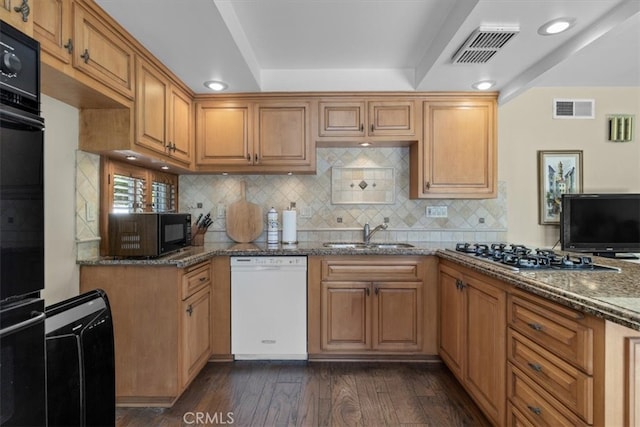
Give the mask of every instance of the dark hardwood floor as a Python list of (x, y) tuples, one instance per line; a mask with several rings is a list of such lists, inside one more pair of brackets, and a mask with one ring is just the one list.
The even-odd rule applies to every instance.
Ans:
[(150, 426), (200, 426), (223, 425), (248, 426), (430, 426), (486, 426), (491, 425), (442, 363), (384, 363), (332, 362), (237, 361), (232, 363), (209, 363), (171, 409), (145, 408), (117, 408), (116, 420), (117, 427)]

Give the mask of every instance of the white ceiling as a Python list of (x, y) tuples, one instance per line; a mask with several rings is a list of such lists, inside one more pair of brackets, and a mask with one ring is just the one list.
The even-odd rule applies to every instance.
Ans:
[[(484, 79), (494, 80), (503, 103), (534, 86), (640, 86), (640, 0), (277, 0), (95, 0), (113, 17), (196, 93), (211, 93), (202, 83), (207, 80), (222, 80), (229, 84), (228, 92), (321, 91), (469, 91), (474, 82)], [(453, 64), (451, 58), (471, 33), (480, 26), (519, 26), (519, 33), (486, 64)], [(569, 31), (555, 36), (539, 36), (537, 30), (541, 24), (559, 17), (573, 17), (577, 22)]]

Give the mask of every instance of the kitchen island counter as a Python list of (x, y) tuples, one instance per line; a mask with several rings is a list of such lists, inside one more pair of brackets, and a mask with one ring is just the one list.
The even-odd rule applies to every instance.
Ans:
[(558, 303), (636, 330), (640, 330), (640, 264), (605, 258), (593, 257), (595, 263), (619, 268), (621, 271), (539, 270), (529, 270), (513, 271), (498, 264), (489, 263), (483, 260), (450, 250), (439, 250), (438, 256), (460, 264), (484, 274), (501, 280), (521, 289)]
[(173, 266), (184, 268), (217, 256), (262, 256), (302, 255), (315, 256), (346, 255), (370, 255), (429, 256), (436, 255), (460, 264), (492, 277), (502, 280), (518, 288), (570, 307), (636, 330), (640, 330), (640, 264), (611, 259), (597, 258), (597, 263), (620, 268), (621, 272), (611, 271), (572, 271), (528, 270), (516, 272), (499, 265), (495, 265), (451, 250), (456, 244), (445, 242), (410, 242), (414, 247), (408, 248), (330, 248), (316, 242), (304, 242), (297, 245), (277, 245), (273, 247), (264, 243), (237, 244), (233, 243), (217, 243), (194, 247), (156, 259), (120, 259), (112, 257), (103, 257), (87, 260), (77, 261), (80, 266), (103, 265), (146, 265)]

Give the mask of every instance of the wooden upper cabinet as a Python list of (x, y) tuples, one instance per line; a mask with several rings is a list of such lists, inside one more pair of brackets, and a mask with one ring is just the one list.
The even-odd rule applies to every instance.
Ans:
[(42, 53), (50, 55), (63, 64), (70, 64), (73, 50), (72, 29), (72, 21), (71, 0), (37, 0), (33, 3), (35, 7), (33, 13), (34, 36), (40, 43)]
[(270, 101), (266, 102), (259, 102), (256, 106), (256, 113), (254, 149), (254, 164), (264, 166), (274, 165), (279, 166), (299, 166), (306, 167), (315, 166), (315, 157), (311, 149), (311, 141), (309, 127), (310, 106), (308, 102)]
[(315, 146), (311, 140), (310, 127), (310, 103), (306, 101), (277, 100), (271, 101), (228, 102), (224, 101), (205, 101), (197, 104), (196, 133), (196, 163), (199, 171), (226, 172), (263, 173), (315, 172)]
[(415, 136), (415, 110), (414, 101), (409, 100), (405, 101), (372, 101), (368, 102), (368, 111), (369, 125), (367, 130), (370, 136)]
[(366, 102), (350, 102), (346, 101), (336, 102), (332, 101), (330, 102), (319, 102), (319, 136), (323, 137), (330, 136), (341, 136), (362, 137), (366, 135), (365, 124), (366, 126), (366, 119), (365, 115), (366, 109)]
[(193, 137), (192, 110), (190, 97), (171, 82), (169, 78), (151, 64), (140, 57), (136, 61), (136, 143), (165, 156), (186, 164), (191, 164), (191, 148)]
[(252, 154), (249, 147), (252, 130), (249, 117), (250, 105), (245, 102), (214, 102), (207, 101), (196, 104), (196, 164), (204, 166), (238, 166), (243, 167), (252, 164)]
[(133, 98), (134, 87), (134, 51), (128, 42), (117, 34), (110, 26), (77, 3), (73, 3), (73, 41), (74, 45), (72, 57), (73, 66), (129, 98)]
[[(34, 8), (33, 5), (24, 0), (18, 0), (10, 1), (4, 0), (0, 6), (0, 19), (5, 22), (21, 31), (29, 36), (33, 35), (34, 28), (33, 19), (33, 12)], [(20, 10), (16, 10), (16, 8), (22, 8), (22, 4), (28, 6), (29, 10), (25, 17)]]
[(136, 143), (155, 151), (163, 154), (167, 152), (167, 120), (169, 89), (170, 82), (149, 64), (138, 56), (136, 63)]
[(380, 137), (384, 139), (407, 140), (414, 140), (416, 135), (415, 114), (415, 100), (335, 100), (319, 102), (319, 135), (321, 139), (325, 137), (346, 139), (359, 138), (369, 138)]
[(496, 105), (495, 98), (479, 98), (469, 99), (456, 98), (449, 100), (437, 100), (423, 102), (423, 142), (411, 146), (410, 198), (494, 198), (497, 193), (496, 176), (496, 134), (495, 125)]
[(192, 162), (194, 131), (193, 103), (190, 96), (176, 86), (172, 84), (170, 88), (169, 99), (168, 140), (171, 146), (171, 156), (188, 164)]

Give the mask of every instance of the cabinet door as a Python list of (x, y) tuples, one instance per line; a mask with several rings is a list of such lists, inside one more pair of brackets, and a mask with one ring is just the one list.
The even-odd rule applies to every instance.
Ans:
[(465, 295), (461, 290), (459, 285), (460, 281), (453, 273), (441, 267), (440, 274), (439, 292), (440, 328), (439, 353), (443, 360), (454, 374), (461, 379), (464, 360), (465, 344)]
[(370, 312), (370, 284), (365, 282), (321, 282), (321, 349), (326, 350), (338, 350), (349, 351), (366, 350), (371, 347)]
[(203, 102), (197, 105), (196, 134), (196, 164), (201, 165), (232, 165), (247, 166), (252, 164), (252, 152), (249, 145), (252, 129), (249, 125), (250, 104), (243, 103)]
[(423, 196), (436, 195), (451, 197), (481, 198), (495, 197), (496, 192), (495, 101), (475, 101), (469, 102), (457, 101), (425, 102), (424, 107), (424, 132), (422, 158), (423, 175), (420, 183)]
[(20, 7), (24, 4), (30, 7), (27, 0), (18, 0), (10, 1), (4, 0), (0, 6), (0, 19), (21, 31), (29, 36), (33, 35), (34, 28), (32, 8), (26, 17), (26, 21), (24, 20), (21, 12), (15, 10), (16, 7)]
[(148, 63), (140, 58), (137, 59), (136, 93), (136, 100), (135, 104), (136, 112), (136, 143), (154, 151), (164, 154), (167, 153), (167, 110), (167, 102), (169, 91), (169, 81)]
[(256, 125), (254, 147), (254, 164), (265, 166), (307, 166), (312, 165), (313, 155), (311, 148), (310, 128), (309, 123), (310, 107), (308, 102), (262, 102), (256, 105)]
[(74, 38), (73, 66), (107, 86), (130, 98), (133, 98), (133, 91), (134, 55), (133, 51), (127, 42), (111, 31), (107, 25), (74, 2), (73, 6)]
[(47, 53), (53, 56), (64, 64), (69, 64), (71, 61), (71, 54), (73, 51), (73, 42), (71, 38), (71, 4), (70, 0), (38, 0), (33, 11), (34, 38), (40, 42), (42, 51)]
[(466, 331), (466, 358), (464, 366), (464, 382), (473, 396), (489, 417), (498, 425), (504, 424), (506, 391), (505, 386), (506, 352), (506, 297), (503, 291), (479, 280), (465, 277), (465, 283), (464, 290), (467, 302)]
[(361, 137), (365, 135), (365, 113), (366, 111), (364, 102), (348, 102), (319, 102), (319, 136), (336, 136)]
[(373, 282), (373, 294), (374, 294), (372, 314), (372, 344), (374, 349), (389, 351), (420, 351), (422, 347), (422, 319), (423, 313), (422, 282)]
[(368, 133), (372, 136), (410, 136), (415, 135), (415, 106), (414, 101), (372, 101), (368, 103), (369, 117), (369, 124)]
[(182, 359), (183, 363), (182, 372), (182, 387), (186, 386), (197, 374), (208, 359), (210, 352), (210, 289), (207, 287), (183, 301), (182, 349), (183, 355)]
[(187, 164), (191, 164), (191, 159), (193, 135), (192, 105), (190, 97), (177, 87), (172, 85), (170, 92), (169, 105), (168, 142), (171, 145), (170, 156)]

